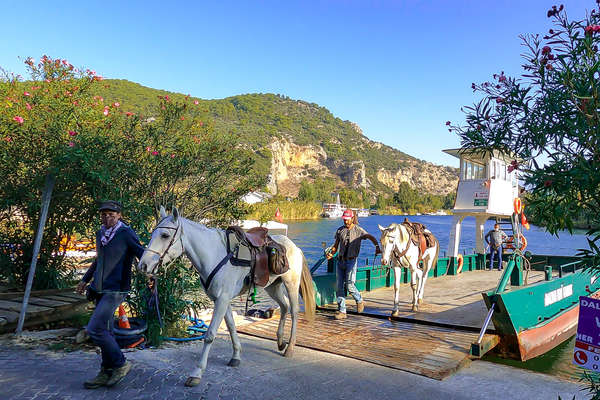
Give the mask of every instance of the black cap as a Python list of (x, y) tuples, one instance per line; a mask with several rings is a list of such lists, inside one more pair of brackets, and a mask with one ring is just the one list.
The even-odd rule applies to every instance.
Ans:
[(122, 210), (122, 207), (120, 203), (116, 201), (110, 200), (102, 202), (101, 203), (99, 207), (99, 211), (101, 211), (105, 210), (119, 212), (119, 214)]

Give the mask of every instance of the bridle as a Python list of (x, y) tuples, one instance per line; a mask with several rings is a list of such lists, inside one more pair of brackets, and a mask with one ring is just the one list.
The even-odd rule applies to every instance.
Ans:
[[(165, 250), (162, 254), (147, 247), (146, 250), (159, 255), (159, 261), (155, 269), (158, 270), (162, 265), (165, 257), (176, 240), (177, 236), (181, 244), (182, 252), (185, 252), (185, 248), (184, 248), (182, 239), (183, 233), (183, 228), (179, 222), (178, 222), (176, 227), (163, 226), (161, 227), (160, 225), (168, 216), (162, 219), (158, 222), (157, 226), (153, 231), (153, 232), (160, 228), (164, 229), (168, 229), (175, 230), (170, 242)], [(180, 228), (181, 226), (181, 232), (178, 237), (177, 234)]]
[[(398, 250), (397, 240), (396, 242), (397, 237), (395, 237), (393, 242), (392, 245), (393, 247), (391, 251), (391, 255), (396, 258), (399, 263), (400, 259), (405, 256), (410, 247), (410, 237), (407, 243), (406, 247), (401, 253), (399, 249)], [(398, 230), (401, 228), (397, 228)]]

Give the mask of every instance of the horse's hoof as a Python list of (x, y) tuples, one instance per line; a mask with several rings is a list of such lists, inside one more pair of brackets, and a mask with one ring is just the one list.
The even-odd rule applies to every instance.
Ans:
[(397, 309), (395, 312), (394, 310), (391, 314), (392, 317), (397, 317), (399, 316), (399, 312)]
[(414, 312), (418, 311), (418, 306), (414, 305), (412, 307), (412, 311)]
[(288, 347), (284, 353), (284, 357), (291, 358), (293, 356), (293, 352), (294, 352), (293, 348), (288, 346)]
[(187, 387), (192, 387), (196, 386), (201, 383), (201, 378), (195, 377), (190, 377), (186, 380), (185, 385)]
[(240, 364), (240, 360), (238, 359), (234, 359), (232, 358), (227, 365), (231, 367), (238, 367)]
[(286, 347), (286, 343), (284, 342), (280, 343), (278, 343), (278, 347), (279, 351), (283, 351)]

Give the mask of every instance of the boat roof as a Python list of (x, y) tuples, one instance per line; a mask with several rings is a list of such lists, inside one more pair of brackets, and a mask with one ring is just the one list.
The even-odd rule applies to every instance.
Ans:
[(486, 162), (492, 157), (508, 162), (515, 160), (519, 161), (519, 162), (523, 161), (522, 159), (512, 152), (503, 152), (499, 150), (494, 150), (491, 152), (488, 150), (480, 148), (457, 148), (453, 149), (446, 149), (442, 151), (457, 158), (477, 162)]

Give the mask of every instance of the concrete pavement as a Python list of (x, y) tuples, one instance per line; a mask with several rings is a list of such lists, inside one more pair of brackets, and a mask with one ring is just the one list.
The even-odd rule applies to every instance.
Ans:
[(87, 390), (81, 386), (84, 380), (95, 375), (99, 367), (99, 356), (92, 349), (67, 352), (48, 350), (47, 344), (18, 342), (6, 335), (0, 342), (0, 400), (36, 399), (124, 399), (128, 400), (147, 399), (358, 399), (416, 399), (420, 400), (433, 399), (558, 399), (558, 395), (570, 400), (575, 394), (579, 400), (586, 398), (579, 384), (528, 371), (477, 360), (443, 382), (393, 369), (304, 348), (297, 347), (293, 359), (286, 359), (277, 353), (275, 342), (242, 335), (242, 364), (236, 368), (226, 367), (232, 352), (228, 335), (220, 333), (210, 353), (208, 367), (201, 384), (194, 388), (185, 388), (183, 383), (199, 358), (202, 341), (180, 344), (170, 343), (163, 348), (131, 351), (125, 355), (134, 364), (130, 373), (117, 387)]

